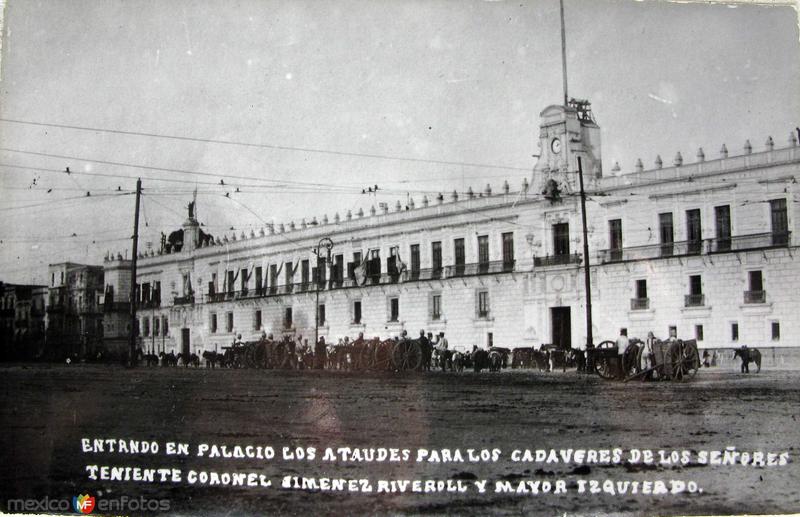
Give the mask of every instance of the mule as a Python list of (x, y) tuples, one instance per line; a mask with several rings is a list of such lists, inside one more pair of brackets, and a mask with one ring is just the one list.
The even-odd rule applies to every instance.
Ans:
[(756, 373), (760, 373), (761, 363), (761, 355), (759, 350), (755, 349), (749, 349), (743, 346), (742, 348), (736, 349), (734, 355), (734, 359), (737, 357), (741, 358), (742, 362), (741, 367), (741, 373), (749, 373), (749, 362), (755, 362), (757, 369)]

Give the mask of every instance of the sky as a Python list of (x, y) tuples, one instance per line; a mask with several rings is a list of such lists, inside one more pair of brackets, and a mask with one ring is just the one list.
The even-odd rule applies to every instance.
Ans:
[[(279, 1), (8, 0), (4, 10), (0, 94), (0, 281), (46, 283), (48, 264), (67, 260), (99, 264), (108, 251), (125, 253), (131, 246), (135, 181), (141, 176), (143, 185), (140, 249), (157, 248), (161, 234), (179, 228), (196, 188), (198, 217), (212, 235), (251, 230), (273, 222), (286, 224), (370, 207), (455, 190), (500, 188), (504, 180), (517, 190), (537, 161), (539, 112), (563, 99), (558, 1), (385, 0)], [(658, 153), (668, 164), (678, 150), (691, 163), (699, 146), (711, 160), (725, 142), (732, 154), (739, 154), (747, 138), (758, 152), (770, 134), (781, 148), (800, 121), (800, 50), (797, 13), (793, 7), (697, 4), (620, 0), (565, 0), (569, 96), (589, 99), (602, 132), (602, 158), (606, 175), (618, 161), (623, 173), (631, 172), (638, 157), (650, 168)], [(367, 185), (379, 185), (378, 195), (360, 194)]]

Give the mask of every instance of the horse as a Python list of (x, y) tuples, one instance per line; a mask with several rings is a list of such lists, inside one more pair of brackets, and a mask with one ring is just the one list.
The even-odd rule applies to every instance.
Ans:
[(210, 368), (214, 369), (221, 358), (220, 354), (214, 351), (203, 351), (202, 356), (206, 363), (206, 368)]
[(759, 350), (755, 349), (749, 349), (743, 346), (742, 348), (736, 349), (734, 353), (734, 359), (738, 356), (742, 359), (741, 369), (741, 373), (749, 373), (749, 362), (755, 362), (757, 369), (756, 373), (760, 373), (761, 363), (761, 355)]
[(149, 367), (156, 366), (158, 366), (159, 362), (159, 356), (156, 356), (158, 355), (151, 353), (149, 353), (144, 355), (144, 360), (145, 364)]
[(175, 352), (170, 351), (167, 355), (163, 351), (159, 355), (161, 359), (161, 366), (171, 366), (176, 367), (178, 362), (177, 358), (174, 353)]

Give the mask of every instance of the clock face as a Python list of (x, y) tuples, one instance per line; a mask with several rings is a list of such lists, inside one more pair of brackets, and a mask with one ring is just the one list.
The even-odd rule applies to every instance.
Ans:
[(559, 154), (561, 150), (561, 142), (559, 138), (554, 138), (551, 142), (551, 149), (554, 154)]

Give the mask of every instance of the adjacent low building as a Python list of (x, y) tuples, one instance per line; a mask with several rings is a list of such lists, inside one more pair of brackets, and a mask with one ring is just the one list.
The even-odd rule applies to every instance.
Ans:
[(47, 345), (47, 354), (53, 358), (63, 358), (69, 356), (94, 357), (103, 352), (103, 315), (100, 304), (104, 283), (104, 272), (102, 266), (80, 264), (68, 262), (49, 265), (48, 277), (50, 281), (48, 296), (47, 313), (48, 322), (46, 331)]
[(12, 284), (0, 282), (0, 359), (33, 359), (43, 355), (45, 339), (47, 290), (47, 286)]

